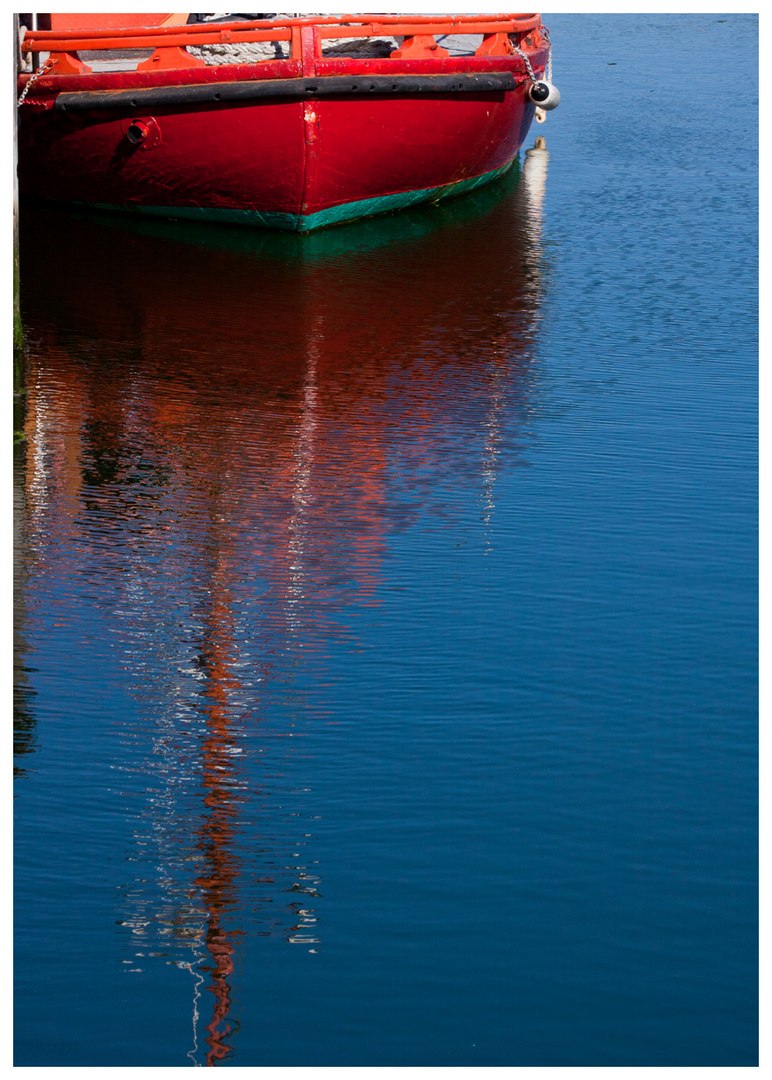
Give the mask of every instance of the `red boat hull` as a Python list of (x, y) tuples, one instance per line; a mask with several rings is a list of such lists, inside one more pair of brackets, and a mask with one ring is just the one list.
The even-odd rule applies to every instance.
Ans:
[[(255, 80), (255, 65), (158, 72), (135, 72), (51, 76), (40, 79), (33, 105), (20, 108), (19, 177), (21, 193), (39, 198), (177, 216), (252, 222), (301, 231), (463, 191), (495, 177), (511, 164), (525, 138), (536, 108), (529, 98), (522, 60), (517, 56), (428, 60), (315, 61), (314, 72), (325, 86), (325, 96), (308, 100), (308, 82), (298, 77), (298, 64), (293, 60), (259, 65), (261, 80)], [(476, 77), (493, 71), (513, 88), (475, 92), (410, 90), (409, 78)], [(218, 86), (254, 93), (287, 87), (286, 95), (231, 101), (166, 101), (163, 96), (216, 92)], [(382, 76), (375, 91), (359, 97), (351, 92), (352, 76)], [(395, 88), (380, 93), (386, 71)]]

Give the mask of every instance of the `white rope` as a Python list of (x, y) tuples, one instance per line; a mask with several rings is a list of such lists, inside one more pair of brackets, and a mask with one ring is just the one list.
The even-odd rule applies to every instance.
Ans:
[(203, 59), (207, 65), (212, 66), (227, 64), (252, 63), (268, 60), (286, 58), (286, 42), (221, 43), (201, 46), (188, 46), (187, 51), (192, 55)]
[[(268, 60), (289, 58), (288, 42), (220, 43), (202, 46), (188, 46), (188, 52), (203, 59), (207, 65), (212, 66), (227, 64), (254, 63)], [(322, 50), (324, 56), (345, 56), (367, 58), (386, 58), (401, 44), (395, 38), (361, 39), (324, 39)]]

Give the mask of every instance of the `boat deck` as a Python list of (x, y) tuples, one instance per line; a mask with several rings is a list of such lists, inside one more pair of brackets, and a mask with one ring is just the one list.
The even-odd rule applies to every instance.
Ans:
[[(94, 73), (123, 72), (136, 71), (138, 65), (152, 55), (152, 49), (143, 50), (127, 49), (107, 52), (96, 52), (84, 51), (79, 53), (79, 58), (91, 68)], [(436, 35), (437, 44), (448, 52), (451, 57), (473, 56), (483, 41), (483, 34)], [(347, 57), (372, 56), (372, 41), (353, 41), (344, 39), (339, 42), (333, 39), (323, 44), (322, 54), (332, 58), (336, 56)], [(194, 51), (194, 55), (203, 55), (208, 64), (215, 65), (244, 62), (244, 57), (205, 46)], [(382, 45), (382, 56), (388, 56), (390, 51), (399, 47), (402, 39), (386, 38), (377, 43)], [(254, 61), (274, 58), (266, 51), (263, 55), (255, 54)], [(45, 54), (41, 54), (41, 61), (45, 58)], [(276, 42), (280, 47), (283, 43)]]

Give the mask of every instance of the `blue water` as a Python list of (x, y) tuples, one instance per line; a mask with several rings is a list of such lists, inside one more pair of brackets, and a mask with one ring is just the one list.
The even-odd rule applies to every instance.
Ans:
[(16, 452), (16, 1065), (31, 1066), (751, 1066), (756, 1064), (756, 739), (757, 17), (708, 15), (550, 15), (561, 107), (529, 135), (547, 140), (503, 185), (456, 201), (304, 238), (34, 209), (23, 215), (22, 296), (26, 336), (24, 439)]

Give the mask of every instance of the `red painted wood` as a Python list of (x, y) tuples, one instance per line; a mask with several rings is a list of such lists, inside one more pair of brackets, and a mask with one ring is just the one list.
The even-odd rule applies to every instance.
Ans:
[[(369, 59), (348, 57), (336, 58), (316, 58), (316, 72), (317, 76), (342, 74), (369, 74), (378, 75), (399, 74), (449, 74), (494, 71), (498, 72), (511, 71), (526, 78), (527, 70), (523, 61), (518, 55), (489, 57), (481, 56), (466, 56), (462, 57), (398, 59), (380, 58)], [(547, 58), (546, 47), (529, 51), (529, 59), (536, 72), (544, 70)]]
[(441, 186), (485, 173), (510, 161), (519, 148), (524, 112), (524, 90), (497, 94), (435, 95), (398, 100), (387, 98), (346, 101), (324, 100), (313, 103), (317, 116), (318, 138), (308, 156), (302, 213), (312, 213), (342, 203), (396, 193)]
[[(308, 215), (344, 203), (447, 185), (484, 174), (509, 162), (522, 144), (535, 109), (526, 96), (526, 69), (519, 55), (364, 60), (319, 57), (319, 28), (305, 20), (291, 25), (294, 60), (213, 67), (46, 76), (37, 80), (19, 114), (19, 180), (22, 193), (55, 200), (94, 203), (249, 210)], [(146, 87), (337, 75), (450, 74), (510, 70), (522, 80), (516, 90), (497, 93), (386, 95), (309, 101), (263, 100), (250, 102), (154, 107), (150, 116), (141, 107), (63, 113), (51, 108), (58, 92), (121, 90)], [(133, 119), (153, 122), (157, 138), (134, 145), (126, 138), (127, 122)], [(534, 70), (542, 72), (548, 55), (543, 47), (529, 49)]]
[[(90, 74), (75, 77), (55, 76), (43, 76), (34, 85), (34, 94), (29, 95), (35, 99), (64, 92), (123, 90), (174, 85), (203, 84), (237, 81), (256, 81), (299, 77), (302, 73), (300, 60), (287, 60), (264, 61), (259, 64), (249, 63), (152, 72), (124, 71)], [(23, 89), (28, 76), (21, 76), (18, 81), (19, 93)]]
[[(221, 31), (230, 30), (236, 35), (249, 30), (271, 27), (288, 27), (312, 24), (327, 29), (322, 32), (328, 37), (392, 34), (405, 35), (420, 31), (426, 33), (489, 33), (488, 24), (495, 25), (496, 29), (522, 34), (539, 27), (541, 18), (539, 14), (489, 14), (481, 15), (443, 16), (383, 15), (375, 17), (364, 15), (346, 15), (344, 27), (336, 16), (267, 20), (241, 21), (230, 23), (196, 23), (184, 26), (182, 30), (189, 35), (210, 34), (214, 25)], [(159, 26), (153, 20), (171, 17), (151, 16), (149, 22), (137, 24), (130, 20), (143, 16), (77, 15), (50, 16), (68, 23), (50, 31), (38, 30), (29, 32), (23, 46), (28, 51), (42, 51), (53, 48), (52, 40), (79, 37), (87, 30), (95, 48), (98, 39), (113, 36), (111, 31), (119, 26), (113, 19), (126, 19), (123, 36), (127, 45), (131, 45), (133, 37), (144, 35), (145, 30), (154, 35), (175, 34), (181, 32), (180, 26)], [(98, 24), (89, 24), (88, 19), (106, 20)]]
[[(241, 104), (225, 107), (212, 104), (184, 110), (159, 108), (150, 113), (114, 109), (83, 113), (30, 113), (19, 132), (19, 180), (21, 193), (62, 201), (156, 206), (228, 208), (298, 213), (304, 169), (303, 108), (302, 102), (271, 102), (267, 105)], [(129, 117), (147, 121), (151, 114), (162, 136), (150, 151), (131, 144), (122, 131), (122, 121)]]
[(150, 27), (160, 25), (170, 18), (170, 14), (164, 13), (129, 13), (115, 14), (95, 13), (80, 14), (58, 13), (50, 13), (51, 31), (94, 30), (109, 28), (121, 28)]
[(269, 102), (198, 106), (187, 109), (156, 108), (152, 113), (160, 131), (160, 141), (149, 151), (127, 141), (122, 125), (127, 118), (148, 120), (143, 111), (105, 110), (88, 113), (28, 112), (20, 131), (19, 171), (21, 192), (49, 199), (117, 204), (245, 209), (290, 213), (310, 213), (355, 200), (443, 185), (481, 174), (504, 164), (515, 155), (534, 112), (522, 88), (508, 93), (431, 95), (410, 98), (376, 97), (349, 101)]
[[(197, 84), (236, 81), (257, 81), (276, 78), (293, 78), (302, 75), (301, 61), (288, 59), (263, 62), (215, 66), (199, 69), (147, 72), (128, 71), (90, 74), (78, 76), (43, 76), (34, 85), (33, 98), (43, 95), (86, 90), (120, 90), (156, 86)], [(433, 59), (399, 59), (315, 58), (315, 74), (319, 76), (361, 74), (448, 74), (493, 71), (510, 71), (525, 78), (527, 74), (523, 60), (518, 55), (489, 57), (476, 56)], [(531, 63), (537, 73), (544, 70), (548, 50), (540, 48), (529, 51)], [(24, 89), (28, 76), (22, 75), (18, 81), (19, 93)]]
[(42, 34), (32, 36), (24, 41), (24, 49), (28, 52), (35, 48), (52, 50), (56, 49), (103, 51), (128, 48), (182, 47), (231, 42), (247, 43), (256, 41), (291, 40), (291, 29), (259, 30), (237, 33), (211, 25), (205, 27), (207, 32), (196, 36), (191, 35), (188, 27), (175, 27), (164, 36), (148, 32), (130, 37), (116, 29), (111, 36), (95, 38), (83, 33), (79, 36), (55, 35), (53, 39), (44, 39)]

